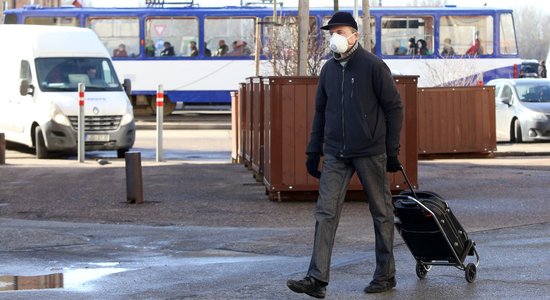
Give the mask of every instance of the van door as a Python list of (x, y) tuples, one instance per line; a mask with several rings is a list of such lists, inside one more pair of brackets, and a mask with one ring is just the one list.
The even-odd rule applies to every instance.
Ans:
[[(21, 112), (19, 106), (22, 97), (21, 96), (19, 90), (19, 80), (21, 77), (21, 65), (23, 65), (23, 61), (4, 59), (2, 65), (2, 79), (0, 83), (0, 131), (4, 132), (7, 140), (23, 143), (21, 139), (24, 129), (23, 124), (21, 121)], [(28, 62), (26, 62), (27, 68), (28, 66)]]
[(32, 125), (28, 121), (34, 114), (34, 110), (33, 106), (34, 100), (34, 91), (37, 87), (29, 88), (29, 94), (24, 96), (20, 94), (19, 89), (21, 80), (26, 80), (31, 84), (33, 83), (30, 63), (26, 60), (22, 60), (20, 63), (19, 74), (19, 78), (17, 82), (17, 93), (14, 99), (11, 103), (12, 118), (11, 122), (19, 142), (32, 146), (32, 140), (29, 126)]

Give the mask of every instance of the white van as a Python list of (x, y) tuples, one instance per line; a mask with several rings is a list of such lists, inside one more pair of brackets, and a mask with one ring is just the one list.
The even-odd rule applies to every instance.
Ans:
[(117, 157), (124, 157), (124, 153), (133, 146), (135, 139), (135, 126), (132, 107), (128, 97), (130, 93), (130, 80), (125, 80), (121, 85), (112, 64), (109, 53), (93, 31), (85, 28), (27, 25), (0, 25), (0, 40), (3, 44), (0, 59), (0, 132), (4, 132), (6, 140), (34, 147), (38, 158), (47, 158), (53, 151), (70, 152), (76, 153), (77, 147), (77, 134), (79, 103), (78, 98), (78, 83), (85, 82), (85, 150), (117, 150)]

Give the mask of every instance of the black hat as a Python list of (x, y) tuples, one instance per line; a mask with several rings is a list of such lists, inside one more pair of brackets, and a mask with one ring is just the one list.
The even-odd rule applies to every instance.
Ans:
[(351, 14), (346, 12), (336, 12), (329, 21), (327, 25), (324, 26), (320, 28), (324, 30), (328, 30), (333, 26), (350, 26), (356, 29), (357, 31), (358, 27), (357, 24), (355, 20)]

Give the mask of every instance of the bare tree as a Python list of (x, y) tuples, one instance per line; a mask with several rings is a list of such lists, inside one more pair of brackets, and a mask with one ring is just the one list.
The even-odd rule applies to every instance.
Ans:
[[(283, 17), (278, 24), (272, 23), (268, 25), (267, 39), (264, 43), (263, 50), (268, 59), (272, 74), (278, 76), (285, 76), (298, 75), (298, 55), (297, 51), (298, 29), (297, 23), (295, 17)], [(322, 66), (323, 61), (327, 54), (327, 42), (325, 36), (319, 36), (320, 32), (316, 28), (315, 24), (311, 24), (308, 34), (309, 38), (307, 64), (307, 75), (318, 75)]]
[(449, 87), (452, 86), (472, 86), (477, 85), (480, 80), (482, 80), (480, 71), (476, 69), (477, 63), (476, 58), (470, 58), (466, 60), (461, 60), (442, 57), (438, 59), (432, 59), (428, 61), (425, 61), (424, 66), (426, 72), (424, 72), (427, 80), (431, 86)]
[(520, 56), (525, 59), (546, 59), (549, 47), (550, 33), (547, 29), (547, 25), (550, 20), (550, 16), (546, 15), (540, 8), (534, 6), (527, 5), (514, 9), (514, 16)]

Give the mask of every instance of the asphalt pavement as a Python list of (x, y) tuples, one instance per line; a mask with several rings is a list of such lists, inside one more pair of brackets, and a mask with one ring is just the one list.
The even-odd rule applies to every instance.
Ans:
[[(143, 162), (144, 204), (127, 204), (124, 161), (107, 155), (110, 164), (99, 165), (92, 154), (84, 165), (64, 158), (39, 163), (27, 153), (10, 149), (7, 154), (7, 164), (0, 167), (0, 299), (306, 299), (310, 297), (292, 293), (285, 285), (287, 279), (304, 277), (309, 262), (313, 233), (313, 201), (270, 202), (265, 194), (265, 190), (242, 165), (231, 164), (227, 130), (203, 130), (205, 148), (181, 149), (167, 161), (158, 163), (146, 155)], [(497, 145), (499, 155), (493, 158), (436, 159), (419, 161), (419, 184), (421, 189), (436, 191), (444, 197), (475, 243), (481, 258), (475, 283), (467, 283), (462, 270), (446, 266), (434, 266), (425, 280), (416, 278), (414, 258), (397, 234), (395, 250), (398, 284), (395, 290), (375, 296), (362, 293), (374, 270), (374, 237), (367, 202), (345, 202), (333, 255), (331, 279), (326, 299), (550, 299), (550, 273), (546, 267), (550, 258), (550, 209), (547, 184), (550, 180), (550, 144), (531, 143), (522, 145), (502, 144)], [(202, 151), (210, 153), (213, 142), (220, 148), (214, 155), (201, 155)], [(151, 151), (145, 144), (139, 147), (145, 154)], [(183, 139), (188, 131), (182, 130)]]

